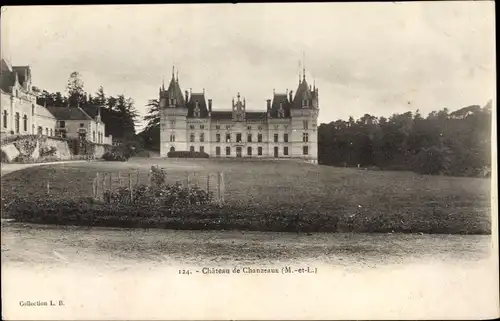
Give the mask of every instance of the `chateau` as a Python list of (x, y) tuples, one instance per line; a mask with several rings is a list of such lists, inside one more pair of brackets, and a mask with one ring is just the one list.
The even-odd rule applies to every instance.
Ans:
[(212, 157), (240, 157), (294, 159), (303, 159), (317, 164), (318, 155), (317, 146), (317, 121), (319, 112), (318, 95), (318, 89), (308, 84), (303, 69), (303, 74), (299, 79), (298, 90), (284, 93), (273, 93), (272, 99), (267, 99), (266, 111), (258, 112), (246, 110), (246, 100), (238, 94), (232, 102), (231, 110), (217, 110), (213, 104), (212, 99), (206, 99), (204, 91), (199, 93), (185, 91), (183, 95), (178, 79), (173, 74), (167, 90), (164, 85), (159, 89), (161, 157), (166, 157), (169, 151), (198, 151), (207, 153)]

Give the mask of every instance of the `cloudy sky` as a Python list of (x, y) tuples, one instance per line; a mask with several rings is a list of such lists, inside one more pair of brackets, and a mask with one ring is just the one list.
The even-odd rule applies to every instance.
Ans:
[(308, 81), (315, 80), (320, 96), (320, 122), (328, 122), (368, 113), (378, 116), (389, 116), (393, 113), (420, 110), (423, 114), (446, 107), (452, 110), (473, 104), (483, 105), (495, 95), (494, 2), (462, 2), (274, 4), (247, 4), (109, 6), (2, 7), (1, 43), (2, 53), (14, 65), (31, 65), (34, 85), (49, 91), (64, 91), (69, 74), (73, 71), (80, 71), (87, 92), (95, 92), (101, 84), (110, 96), (122, 93), (133, 98), (139, 111), (144, 113), (147, 100), (158, 96), (158, 89), (164, 77), (167, 86), (174, 63), (178, 70), (181, 89), (200, 93), (204, 88), (208, 97), (213, 99), (214, 109), (230, 109), (232, 99), (239, 91), (246, 99), (248, 109), (263, 110), (274, 89), (278, 92), (296, 90), (303, 57)]

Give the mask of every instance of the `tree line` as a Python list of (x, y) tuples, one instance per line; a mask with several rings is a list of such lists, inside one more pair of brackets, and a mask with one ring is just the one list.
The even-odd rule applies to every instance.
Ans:
[(79, 73), (75, 71), (71, 73), (68, 82), (65, 93), (57, 92), (53, 93), (35, 88), (38, 92), (37, 105), (65, 108), (69, 106), (75, 107), (77, 106), (82, 107), (90, 105), (94, 105), (101, 106), (101, 119), (105, 124), (105, 136), (112, 135), (114, 140), (123, 141), (134, 140), (136, 135), (135, 126), (139, 115), (134, 105), (133, 99), (129, 97), (127, 98), (122, 94), (115, 96), (107, 96), (102, 85), (93, 95), (84, 91), (84, 84)]
[[(492, 102), (490, 101), (483, 107), (477, 105), (467, 106), (451, 113), (447, 108), (431, 112), (424, 118), (419, 111), (394, 114), (389, 117), (377, 117), (367, 114), (358, 119), (351, 117), (347, 121), (341, 120), (321, 124), (318, 129), (318, 156), (320, 164), (347, 167), (359, 167), (386, 170), (411, 170), (421, 174), (463, 176), (489, 176), (491, 171), (491, 138)], [(151, 99), (148, 104), (148, 114), (143, 118), (147, 125), (140, 135), (146, 148), (159, 151), (160, 141), (160, 130), (159, 103), (157, 99)]]
[(465, 107), (450, 113), (447, 108), (429, 113), (425, 119), (418, 111), (395, 114), (388, 118), (382, 117), (378, 118), (368, 114), (356, 120), (350, 117), (348, 121), (339, 120), (326, 124), (320, 124), (318, 131), (318, 155), (320, 164), (340, 166), (370, 167), (385, 170), (410, 170), (423, 174), (437, 174), (459, 176), (488, 176), (491, 170), (491, 123), (492, 105), (490, 100), (484, 107), (477, 105)]

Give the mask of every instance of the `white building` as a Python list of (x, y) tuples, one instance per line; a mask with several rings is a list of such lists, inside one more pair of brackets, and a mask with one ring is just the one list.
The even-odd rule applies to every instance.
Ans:
[(307, 84), (305, 70), (294, 95), (292, 91), (282, 94), (274, 93), (273, 98), (267, 100), (266, 112), (251, 112), (246, 110), (246, 103), (239, 93), (232, 103), (232, 110), (224, 111), (213, 109), (212, 99), (206, 100), (204, 93), (190, 93), (186, 90), (183, 96), (178, 80), (173, 75), (167, 90), (163, 85), (160, 89), (159, 98), (161, 112), (160, 129), (161, 140), (160, 153), (162, 157), (166, 157), (169, 151), (200, 151), (208, 153), (212, 157), (290, 158), (305, 159), (316, 163), (318, 158), (317, 141), (317, 121), (319, 112), (318, 95), (318, 89)]
[(44, 107), (36, 104), (37, 93), (33, 89), (31, 81), (31, 70), (29, 66), (11, 66), (9, 62), (2, 58), (0, 62), (1, 63), (0, 84), (1, 106), (1, 123), (0, 127), (2, 136), (19, 135), (38, 134), (48, 136), (55, 136), (56, 118)]

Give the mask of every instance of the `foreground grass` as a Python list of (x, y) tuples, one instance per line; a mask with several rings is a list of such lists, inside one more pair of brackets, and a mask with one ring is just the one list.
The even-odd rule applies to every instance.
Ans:
[[(74, 199), (91, 195), (92, 182), (97, 172), (114, 173), (113, 186), (118, 184), (118, 171), (124, 178), (131, 172), (135, 183), (139, 172), (139, 182), (146, 183), (150, 166), (155, 163), (167, 169), (167, 180), (171, 183), (178, 181), (182, 183), (187, 179), (186, 172), (190, 173), (190, 181), (203, 187), (207, 186), (207, 174), (212, 173), (209, 186), (215, 187), (214, 172), (224, 171), (227, 204), (223, 209), (217, 208), (206, 209), (203, 213), (186, 213), (182, 215), (163, 217), (157, 214), (155, 219), (146, 220), (143, 214), (137, 213), (128, 218), (110, 217), (102, 220), (86, 221), (81, 224), (116, 226), (118, 221), (131, 227), (145, 227), (225, 229), (334, 231), (409, 232), (483, 234), (491, 232), (490, 209), (490, 179), (425, 176), (404, 172), (380, 172), (319, 166), (293, 162), (229, 160), (170, 160), (136, 159), (125, 163), (99, 162), (42, 166), (8, 174), (2, 177), (2, 197), (7, 200), (15, 195), (47, 197), (47, 181), (50, 186), (50, 198)], [(64, 220), (59, 219), (57, 223), (62, 225)], [(68, 219), (73, 225), (77, 221)]]

